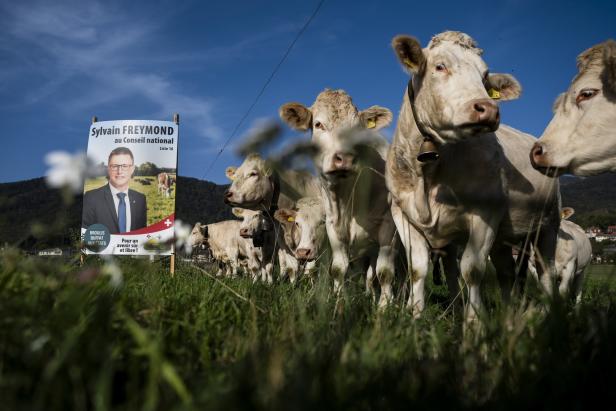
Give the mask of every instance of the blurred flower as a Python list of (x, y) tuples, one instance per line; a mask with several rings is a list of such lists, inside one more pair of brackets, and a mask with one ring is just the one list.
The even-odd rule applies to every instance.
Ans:
[(46, 180), (49, 187), (56, 188), (68, 187), (75, 193), (79, 193), (83, 191), (84, 179), (97, 176), (101, 174), (100, 166), (97, 166), (92, 159), (88, 158), (85, 153), (79, 152), (73, 155), (67, 152), (59, 151), (55, 151), (47, 154), (45, 158), (45, 163), (51, 167), (46, 174)]
[(281, 134), (282, 130), (280, 125), (276, 122), (272, 120), (261, 120), (256, 122), (256, 123), (249, 132), (247, 136), (243, 138), (241, 145), (237, 148), (237, 152), (240, 156), (244, 157), (253, 152), (258, 152), (276, 140)]
[(183, 249), (186, 254), (191, 254), (192, 250), (192, 244), (190, 238), (192, 227), (180, 220), (175, 220), (174, 226), (176, 251), (182, 250)]
[(109, 255), (102, 255), (103, 259), (104, 259), (105, 263), (101, 271), (102, 274), (110, 277), (110, 283), (112, 287), (117, 288), (121, 286), (123, 281), (123, 276), (122, 272), (119, 267), (115, 262), (113, 256)]

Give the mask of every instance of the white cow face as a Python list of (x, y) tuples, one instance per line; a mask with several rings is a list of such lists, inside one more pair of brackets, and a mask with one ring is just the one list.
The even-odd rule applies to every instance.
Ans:
[(233, 208), (232, 213), (237, 217), (241, 219), (240, 230), (239, 235), (244, 238), (251, 238), (261, 231), (263, 231), (262, 213), (258, 211), (247, 209), (237, 208)]
[(269, 206), (274, 192), (274, 185), (271, 178), (272, 170), (260, 156), (256, 154), (252, 154), (247, 157), (239, 168), (232, 167), (228, 167), (226, 171), (226, 175), (232, 182), (230, 188), (226, 191), (224, 200), (227, 204), (248, 209), (259, 210)]
[(370, 161), (361, 151), (370, 145), (370, 133), (390, 124), (393, 117), (391, 111), (385, 108), (374, 106), (360, 112), (354, 105), (350, 96), (342, 90), (325, 90), (319, 94), (312, 107), (308, 108), (298, 103), (287, 103), (280, 108), (279, 113), (283, 121), (296, 130), (305, 131), (310, 129), (312, 133), (312, 139), (318, 149), (318, 153), (314, 161), (317, 168), (323, 177), (332, 182), (343, 180), (356, 173), (361, 166), (362, 161)]
[(578, 58), (579, 71), (568, 90), (557, 98), (554, 107), (554, 116), (531, 151), (531, 161), (536, 169), (551, 175), (559, 175), (567, 173), (583, 176), (588, 176), (610, 171), (616, 171), (616, 42), (608, 41), (584, 51)]
[(308, 261), (312, 261), (320, 255), (320, 248), (326, 236), (325, 221), (325, 214), (319, 199), (310, 199), (302, 199), (298, 202), (297, 209), (283, 209), (277, 210), (274, 216), (281, 224), (284, 232), (285, 242), (291, 249), (295, 251), (295, 255), (298, 260)]
[(188, 242), (191, 246), (194, 249), (202, 245), (207, 246), (208, 234), (208, 229), (207, 225), (203, 225), (198, 221), (194, 226), (188, 239)]
[(392, 45), (403, 67), (413, 75), (412, 84), (416, 121), (428, 133), (441, 143), (452, 142), (498, 129), (500, 121), (499, 107), (495, 101), (513, 99), (518, 97), (521, 91), (519, 84), (512, 76), (500, 74), (489, 74), (487, 66), (481, 57), (482, 50), (478, 48), (474, 40), (464, 33), (454, 32), (444, 32), (434, 37), (426, 48), (422, 49), (418, 41), (411, 37), (403, 35), (396, 36), (393, 40)]

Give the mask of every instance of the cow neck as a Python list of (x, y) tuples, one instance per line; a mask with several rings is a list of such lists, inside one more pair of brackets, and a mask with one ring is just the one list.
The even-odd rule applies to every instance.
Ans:
[[(420, 222), (427, 225), (431, 224), (432, 219), (432, 215), (429, 201), (430, 177), (438, 162), (433, 162), (423, 163), (417, 160), (417, 155), (421, 148), (422, 143), (427, 140), (431, 141), (436, 144), (438, 140), (434, 138), (432, 134), (428, 132), (424, 126), (419, 124), (414, 103), (414, 92), (411, 79), (408, 84), (407, 89), (407, 95), (411, 112), (411, 119), (408, 132), (403, 134), (410, 150), (410, 159), (412, 166), (416, 173), (415, 192), (414, 205), (417, 211)], [(416, 131), (419, 134), (415, 135)]]

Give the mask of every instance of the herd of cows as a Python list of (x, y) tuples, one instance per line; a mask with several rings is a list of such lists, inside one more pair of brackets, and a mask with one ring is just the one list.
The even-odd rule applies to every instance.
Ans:
[(419, 316), (425, 306), (425, 282), (431, 260), (441, 259), (450, 293), (456, 295), (461, 277), (469, 293), (465, 320), (475, 320), (482, 304), (480, 287), (489, 257), (496, 269), (503, 297), (507, 300), (514, 291), (516, 274), (535, 273), (543, 290), (549, 295), (560, 280), (559, 291), (579, 298), (584, 267), (590, 262), (590, 244), (581, 228), (566, 219), (573, 210), (561, 207), (558, 176), (564, 173), (591, 175), (616, 170), (616, 42), (610, 40), (586, 50), (578, 58), (578, 73), (568, 90), (556, 100), (554, 117), (539, 139), (501, 124), (498, 102), (515, 99), (522, 93), (519, 83), (509, 74), (490, 74), (475, 41), (463, 32), (445, 32), (434, 36), (425, 49), (413, 37), (398, 35), (392, 41), (393, 50), (405, 70), (412, 75), (405, 92), (392, 144), (377, 133), (394, 119), (391, 111), (377, 105), (360, 111), (344, 90), (324, 90), (310, 107), (297, 103), (285, 103), (279, 110), (280, 118), (294, 130), (311, 131), (316, 174), (283, 169), (255, 154), (249, 154), (238, 168), (229, 167), (226, 174), (232, 182), (223, 199), (241, 219), (205, 225), (196, 223), (190, 239), (194, 247), (205, 247), (219, 263), (219, 275), (237, 276), (241, 268), (255, 279), (271, 282), (274, 264), (278, 261), (281, 277), (296, 281), (302, 270), (311, 270), (325, 250), (332, 250), (330, 271), (336, 293), (342, 289), (351, 264), (366, 274), (366, 289), (375, 296), (374, 282), (380, 283), (379, 308), (392, 302), (395, 276), (404, 276), (409, 285), (407, 307)]

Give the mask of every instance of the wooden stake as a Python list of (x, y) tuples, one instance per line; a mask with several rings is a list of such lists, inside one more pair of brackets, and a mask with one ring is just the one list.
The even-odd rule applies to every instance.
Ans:
[[(85, 255), (83, 251), (81, 249), (80, 252), (80, 265), (83, 266), (85, 259)], [(97, 116), (92, 116), (91, 121), (92, 124), (96, 123), (98, 120)], [(80, 238), (81, 240), (81, 236), (80, 234)], [(80, 240), (80, 244), (81, 246), (81, 242)]]
[[(173, 278), (175, 274), (175, 232), (174, 234), (174, 242), (172, 245), (172, 253), (170, 257), (170, 273)], [(179, 150), (176, 150), (176, 201), (177, 199), (177, 177), (179, 176), (178, 169), (178, 152)], [(174, 113), (173, 116), (173, 122), (179, 126), (179, 117), (179, 113)], [(179, 138), (178, 140), (178, 149), (179, 149)], [(178, 136), (179, 134), (179, 127), (178, 128)]]

